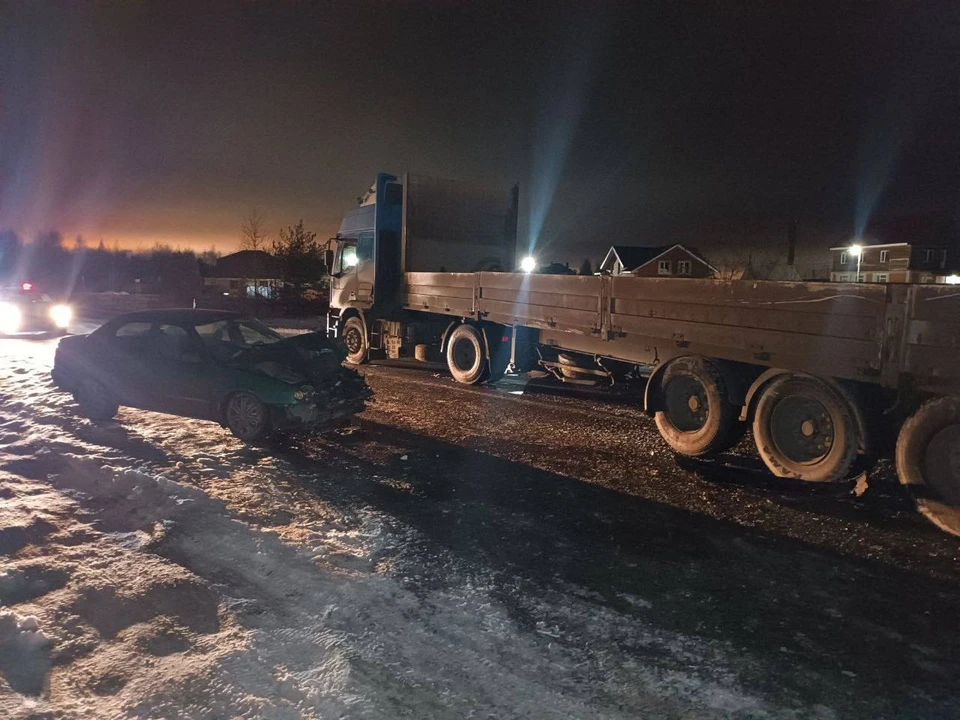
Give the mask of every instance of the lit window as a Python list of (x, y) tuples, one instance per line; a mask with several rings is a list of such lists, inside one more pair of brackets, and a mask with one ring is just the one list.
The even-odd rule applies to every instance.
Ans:
[(692, 274), (692, 261), (684, 260), (678, 262), (678, 275), (686, 275), (688, 276)]
[(658, 275), (672, 275), (671, 261), (667, 260), (663, 260), (658, 262)]
[(889, 282), (889, 275), (886, 273), (874, 273), (874, 282), (879, 283), (885, 283)]
[(880, 250), (880, 255), (879, 262), (884, 263), (888, 262), (889, 258), (889, 250)]

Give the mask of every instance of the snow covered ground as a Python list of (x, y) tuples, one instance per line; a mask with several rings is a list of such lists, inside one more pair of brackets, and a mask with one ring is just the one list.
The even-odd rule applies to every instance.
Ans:
[[(447, 490), (427, 523), (391, 509), (415, 504), (429, 481), (407, 473), (413, 451), (381, 437), (338, 435), (251, 449), (213, 424), (123, 409), (117, 422), (97, 425), (75, 415), (71, 398), (52, 389), (48, 376), (56, 341), (4, 341), (0, 353), (0, 717), (299, 718), (816, 718), (855, 717), (856, 672), (838, 670), (830, 682), (855, 684), (816, 703), (802, 691), (764, 690), (773, 664), (749, 644), (678, 629), (654, 620), (665, 596), (646, 597), (629, 582), (613, 595), (561, 578), (531, 589), (529, 579), (483, 557), (494, 546), (462, 548), (479, 532), (489, 538), (541, 533), (524, 512), (506, 506), (498, 516), (462, 514), (472, 499)], [(934, 676), (954, 670), (940, 647), (915, 651)], [(788, 685), (820, 683), (819, 674), (803, 669)], [(960, 707), (929, 696), (946, 718)], [(612, 557), (596, 556), (596, 568), (614, 567)]]

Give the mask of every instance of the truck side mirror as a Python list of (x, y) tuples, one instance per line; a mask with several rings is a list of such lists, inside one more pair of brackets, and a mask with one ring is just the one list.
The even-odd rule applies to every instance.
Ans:
[(327, 249), (324, 251), (323, 260), (328, 274), (333, 274), (334, 255), (334, 251), (331, 249)]

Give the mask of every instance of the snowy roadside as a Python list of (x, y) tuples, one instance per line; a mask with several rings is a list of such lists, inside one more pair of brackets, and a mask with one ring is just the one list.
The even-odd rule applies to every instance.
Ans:
[[(768, 676), (767, 659), (738, 644), (663, 628), (650, 598), (624, 592), (611, 602), (588, 586), (557, 580), (530, 592), (523, 578), (457, 550), (466, 499), (451, 497), (437, 506), (433, 526), (414, 523), (399, 508), (417, 505), (424, 480), (396, 468), (414, 464), (408, 448), (380, 438), (320, 438), (263, 448), (246, 447), (216, 425), (124, 409), (116, 423), (94, 424), (74, 414), (71, 398), (51, 389), (48, 374), (55, 342), (28, 342), (1, 346), (0, 374), (0, 717), (274, 718), (504, 718), (671, 717), (834, 718), (844, 714), (789, 693), (775, 701), (745, 687), (744, 679)], [(516, 524), (521, 533), (529, 519), (505, 504), (492, 529), (496, 535)], [(432, 527), (448, 530), (452, 542), (436, 542)], [(801, 678), (814, 687), (824, 679), (817, 674)], [(466, 517), (467, 522), (487, 522), (483, 513)], [(931, 667), (942, 661), (927, 653)]]

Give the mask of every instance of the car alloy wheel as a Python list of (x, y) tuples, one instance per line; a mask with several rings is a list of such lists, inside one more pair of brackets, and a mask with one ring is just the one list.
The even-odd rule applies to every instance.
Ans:
[(265, 436), (269, 428), (269, 419), (267, 407), (257, 398), (248, 392), (239, 392), (232, 396), (227, 404), (226, 417), (227, 425), (235, 436), (245, 441), (255, 441)]

